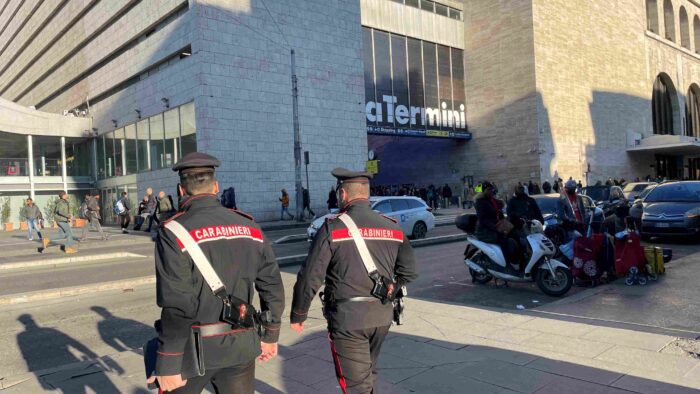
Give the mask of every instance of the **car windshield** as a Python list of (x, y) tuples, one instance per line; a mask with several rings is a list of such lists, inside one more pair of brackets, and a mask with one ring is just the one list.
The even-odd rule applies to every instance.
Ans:
[(554, 197), (547, 197), (545, 198), (536, 198), (535, 200), (543, 215), (556, 213), (557, 209), (557, 204), (558, 198)]
[(674, 183), (665, 185), (661, 185), (653, 189), (646, 198), (644, 202), (700, 202), (700, 182), (690, 182), (688, 183)]
[(623, 190), (626, 193), (634, 192), (638, 192), (643, 190), (649, 185), (647, 184), (627, 184)]
[(583, 188), (583, 194), (589, 196), (595, 201), (609, 201), (610, 189), (604, 186), (599, 187), (593, 186), (595, 187), (589, 187)]
[(647, 187), (641, 192), (638, 198), (641, 199), (645, 199), (649, 194), (656, 186), (655, 185), (651, 185)]

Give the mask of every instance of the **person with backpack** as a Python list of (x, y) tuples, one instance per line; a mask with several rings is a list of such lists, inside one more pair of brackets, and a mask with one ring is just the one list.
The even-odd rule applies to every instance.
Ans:
[(153, 194), (153, 189), (149, 187), (146, 191), (147, 193), (146, 197), (148, 198), (147, 211), (149, 217), (149, 221), (148, 228), (144, 232), (151, 232), (152, 227), (154, 220), (157, 220), (155, 213), (157, 206), (158, 200)]
[(289, 205), (289, 196), (286, 190), (287, 189), (282, 189), (281, 192), (282, 194), (279, 200), (281, 204), (281, 215), (280, 220), (284, 220), (284, 214), (286, 213), (289, 217), (290, 219), (294, 219), (294, 216), (290, 214), (288, 209)]
[(127, 197), (127, 192), (121, 192), (121, 198), (114, 203), (114, 213), (118, 215), (122, 232), (124, 234), (128, 234), (127, 228), (130, 223), (130, 206), (129, 201)]
[(103, 241), (107, 241), (108, 237), (104, 232), (101, 226), (100, 221), (101, 218), (100, 213), (99, 199), (100, 197), (99, 193), (96, 193), (92, 196), (89, 194), (85, 196), (85, 200), (79, 210), (80, 217), (87, 220), (88, 224), (83, 227), (81, 238), (78, 240), (81, 242), (86, 240), (90, 225), (92, 225), (99, 233)]
[(72, 254), (77, 252), (77, 249), (74, 247), (75, 241), (70, 225), (72, 217), (68, 200), (68, 195), (64, 190), (58, 193), (59, 199), (54, 209), (53, 217), (59, 228), (59, 233), (56, 237), (49, 239), (44, 237), (42, 241), (43, 247), (38, 251), (43, 252), (52, 243), (57, 241), (64, 240), (64, 252), (68, 254)]
[(158, 196), (159, 200), (158, 204), (157, 213), (159, 222), (162, 222), (166, 220), (171, 217), (174, 211), (172, 203), (170, 196), (166, 196), (164, 191), (160, 191)]
[(336, 191), (334, 187), (331, 187), (328, 197), (327, 203), (328, 205), (328, 210), (330, 211), (333, 209), (338, 209), (338, 203)]

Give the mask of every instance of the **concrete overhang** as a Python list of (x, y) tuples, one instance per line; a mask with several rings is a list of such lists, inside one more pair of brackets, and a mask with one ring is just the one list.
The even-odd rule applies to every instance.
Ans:
[(675, 135), (653, 135), (639, 140), (636, 145), (627, 148), (627, 152), (633, 153), (637, 152), (642, 153), (649, 153), (675, 155), (681, 155), (700, 154), (700, 140), (694, 137)]
[(8, 100), (0, 98), (0, 131), (8, 132), (17, 134), (72, 137), (86, 137), (91, 130), (91, 119), (87, 118), (61, 115), (52, 113), (44, 112), (22, 106)]

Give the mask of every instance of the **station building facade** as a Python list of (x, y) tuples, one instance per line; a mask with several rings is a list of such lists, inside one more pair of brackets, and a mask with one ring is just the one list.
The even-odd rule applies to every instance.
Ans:
[[(235, 186), (238, 206), (263, 220), (279, 218), (278, 194), (283, 187), (293, 193), (295, 181), (290, 50), (295, 50), (302, 149), (309, 152), (308, 181), (313, 207), (322, 211), (333, 180), (329, 173), (335, 167), (363, 168), (368, 159), (379, 161), (375, 185), (450, 185), (457, 193), (468, 183), (490, 178), (507, 190), (519, 181), (543, 181), (557, 177), (587, 180), (652, 176), (695, 179), (700, 175), (700, 104), (700, 8), (694, 0), (620, 0), (614, 8), (607, 1), (529, 0), (498, 2), (487, 0), (366, 0), (330, 2), (323, 0), (75, 0), (63, 2), (7, 0), (0, 9), (0, 193), (14, 204), (28, 195), (39, 197), (66, 189), (78, 199), (91, 188), (100, 190), (105, 204), (126, 190), (135, 206), (148, 187), (174, 195), (178, 177), (168, 168), (186, 153), (199, 150), (221, 158), (219, 178), (222, 188)], [(52, 119), (29, 130), (26, 118)]]

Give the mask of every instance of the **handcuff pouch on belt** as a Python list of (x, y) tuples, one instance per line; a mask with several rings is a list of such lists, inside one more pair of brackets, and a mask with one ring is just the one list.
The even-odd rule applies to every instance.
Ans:
[(371, 294), (375, 297), (379, 299), (383, 304), (394, 301), (396, 294), (398, 285), (395, 281), (384, 276), (380, 274), (376, 271), (369, 274), (370, 278), (374, 281), (373, 288)]

